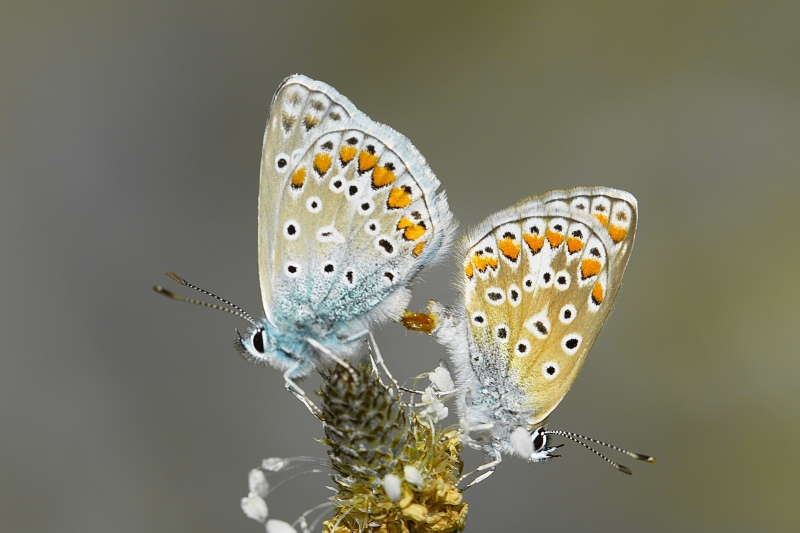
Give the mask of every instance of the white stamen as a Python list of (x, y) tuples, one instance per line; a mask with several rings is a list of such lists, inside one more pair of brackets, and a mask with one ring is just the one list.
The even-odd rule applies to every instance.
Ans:
[(416, 486), (420, 488), (424, 486), (424, 480), (421, 474), (417, 468), (411, 465), (406, 465), (404, 468), (404, 475), (405, 479), (408, 483)]
[(402, 481), (396, 474), (386, 474), (383, 479), (383, 485), (386, 493), (390, 500), (396, 502), (400, 500), (402, 496)]
[(255, 493), (263, 497), (267, 496), (269, 489), (269, 484), (263, 472), (259, 469), (252, 469), (248, 475), (248, 479), (249, 489), (251, 493)]
[(449, 410), (439, 398), (439, 396), (432, 386), (425, 389), (422, 395), (422, 402), (428, 404), (420, 412), (421, 417), (430, 421), (430, 423), (435, 424), (446, 418), (449, 414)]
[(449, 392), (455, 389), (454, 383), (448, 370), (441, 366), (435, 369), (434, 371), (429, 373), (429, 378), (435, 390), (442, 392)]
[(281, 470), (286, 467), (289, 463), (287, 459), (276, 457), (273, 457), (262, 460), (262, 467), (265, 470), (273, 472), (277, 472)]
[(263, 523), (266, 519), (268, 515), (268, 510), (266, 502), (262, 497), (254, 492), (250, 492), (247, 497), (242, 498), (241, 505), (242, 510), (247, 517), (256, 521)]
[(266, 533), (297, 533), (296, 529), (291, 525), (285, 521), (274, 519), (269, 519), (266, 524)]

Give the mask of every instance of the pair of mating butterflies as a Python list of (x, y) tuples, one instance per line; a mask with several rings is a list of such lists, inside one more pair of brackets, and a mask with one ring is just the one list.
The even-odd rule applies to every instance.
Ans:
[[(371, 326), (400, 318), (410, 298), (410, 283), (418, 272), (446, 252), (456, 228), (444, 192), (436, 193), (439, 182), (422, 156), (404, 135), (369, 118), (332, 87), (297, 74), (284, 80), (275, 94), (264, 139), (259, 196), (259, 275), (265, 319), (256, 322), (240, 311), (254, 326), (236, 342), (244, 357), (282, 369), (290, 389), (294, 381), (332, 362), (361, 356)], [(499, 461), (501, 453), (520, 453), (530, 460), (542, 460), (552, 456), (543, 427), (546, 419), (570, 388), (609, 312), (632, 248), (637, 216), (637, 202), (629, 193), (603, 187), (557, 190), (527, 199), (486, 219), (461, 240), (457, 253), (464, 261), (457, 277), (461, 297), (453, 309), (431, 302), (428, 312), (438, 319), (433, 335), (449, 349), (456, 374), (459, 415), (476, 433), (485, 453)]]

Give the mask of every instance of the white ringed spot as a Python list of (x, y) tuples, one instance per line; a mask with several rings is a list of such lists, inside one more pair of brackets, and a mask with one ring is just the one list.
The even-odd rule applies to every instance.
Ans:
[(329, 181), (329, 188), (333, 193), (339, 193), (343, 191), (345, 187), (345, 180), (341, 177), (335, 177)]
[(516, 284), (512, 284), (508, 290), (508, 301), (512, 307), (517, 307), (521, 303), (522, 297), (522, 292)]
[(485, 298), (487, 302), (493, 305), (497, 306), (502, 305), (505, 301), (506, 297), (504, 291), (498, 287), (489, 287), (485, 292)]
[(349, 199), (356, 198), (359, 193), (360, 189), (358, 185), (357, 186), (354, 182), (350, 182), (350, 183), (347, 187), (347, 195)]
[(295, 240), (300, 237), (301, 229), (299, 224), (296, 220), (290, 219), (284, 225), (283, 230), (283, 234), (286, 239), (291, 240)]
[(386, 257), (394, 257), (397, 253), (397, 246), (389, 237), (385, 235), (381, 235), (375, 240), (374, 244), (377, 249)]
[(322, 203), (319, 197), (315, 196), (311, 196), (313, 197), (308, 198), (306, 202), (306, 207), (310, 213), (319, 213), (322, 209)]
[(547, 362), (542, 365), (542, 373), (544, 378), (549, 381), (557, 377), (559, 373), (560, 369), (558, 363), (551, 361), (552, 362)]
[(564, 324), (569, 324), (575, 319), (577, 311), (574, 305), (570, 303), (563, 306), (559, 312), (559, 320)]
[(527, 356), (530, 352), (530, 344), (528, 340), (523, 338), (518, 340), (514, 348), (514, 352), (518, 357), (522, 357)]
[(471, 320), (472, 324), (476, 327), (482, 328), (487, 325), (488, 320), (486, 314), (481, 311), (474, 311), (471, 316)]
[(371, 200), (365, 199), (360, 202), (357, 209), (360, 214), (366, 216), (370, 215), (375, 209), (375, 204)]
[(280, 173), (284, 172), (288, 170), (289, 162), (289, 158), (288, 154), (284, 153), (279, 153), (275, 158), (275, 167), (276, 171)]
[(331, 262), (328, 262), (323, 265), (322, 269), (324, 274), (328, 275), (332, 274), (336, 271), (336, 267), (335, 263)]
[(379, 220), (371, 219), (366, 222), (364, 226), (365, 232), (369, 235), (376, 235), (380, 233), (381, 228)]
[(301, 271), (300, 264), (292, 261), (286, 261), (284, 267), (284, 272), (287, 277), (292, 279), (296, 278), (300, 275)]
[(546, 267), (539, 275), (539, 287), (544, 288), (548, 288), (552, 286), (554, 282), (555, 274), (550, 267)]
[(547, 308), (543, 309), (543, 310), (527, 319), (523, 324), (524, 327), (534, 334), (535, 337), (542, 340), (547, 338), (551, 331), (551, 323), (547, 316)]
[(581, 345), (582, 341), (582, 335), (575, 333), (571, 333), (564, 337), (561, 344), (563, 351), (569, 355), (574, 355), (579, 349)]
[(535, 289), (536, 285), (536, 279), (531, 275), (527, 275), (523, 280), (523, 289), (527, 292), (531, 292)]

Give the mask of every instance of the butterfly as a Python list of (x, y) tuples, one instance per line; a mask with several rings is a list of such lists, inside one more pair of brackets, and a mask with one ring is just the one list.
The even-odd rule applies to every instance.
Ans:
[(440, 183), (421, 154), (406, 137), (391, 128), (370, 119), (331, 86), (298, 74), (285, 78), (274, 95), (263, 144), (258, 208), (258, 259), (260, 286), (265, 319), (259, 320), (235, 344), (247, 359), (282, 369), (288, 384), (333, 360), (340, 361), (359, 355), (370, 327), (400, 317), (410, 298), (410, 285), (416, 274), (446, 250), (456, 227), (444, 192), (435, 192)]
[(470, 433), (470, 443), (483, 450), (490, 461), (482, 468), (491, 470), (471, 483), (475, 483), (489, 475), (504, 454), (516, 454), (535, 462), (553, 457), (554, 448), (547, 445), (546, 419), (569, 391), (610, 311), (632, 249), (637, 221), (637, 201), (630, 193), (605, 187), (592, 187), (553, 191), (529, 198), (490, 216), (461, 239), (456, 251), (461, 263), (455, 281), (460, 295), (452, 308), (432, 301), (426, 313), (436, 319), (433, 336), (448, 348), (455, 376), (458, 412), (463, 425)]
[(169, 271), (170, 278), (225, 303), (229, 308), (180, 296), (158, 285), (155, 291), (170, 298), (228, 311), (252, 323), (250, 329), (236, 340), (236, 347), (247, 360), (282, 369), (287, 388), (317, 415), (317, 410), (294, 381), (333, 362), (348, 366), (347, 360), (362, 354), (366, 339), (372, 341), (374, 362), (383, 363), (369, 328), (400, 317), (410, 298), (410, 284), (423, 267), (441, 257), (450, 245), (456, 226), (444, 192), (437, 192), (439, 182), (424, 158), (406, 137), (391, 128), (370, 119), (330, 85), (297, 74), (284, 79), (274, 95), (263, 144), (258, 209), (258, 263), (264, 318), (258, 321), (232, 303), (198, 287)]

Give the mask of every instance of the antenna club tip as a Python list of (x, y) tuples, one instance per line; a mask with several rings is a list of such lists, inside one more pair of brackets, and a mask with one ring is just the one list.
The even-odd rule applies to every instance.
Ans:
[(628, 475), (632, 475), (633, 471), (629, 468), (623, 465), (619, 464), (615, 465), (617, 469), (618, 470)]
[(175, 273), (169, 270), (164, 271), (168, 277), (169, 277), (178, 283), (185, 286), (186, 285), (186, 281)]
[(642, 456), (640, 459), (647, 462), (652, 463), (656, 463), (656, 458), (651, 456)]

